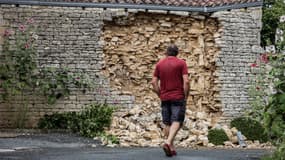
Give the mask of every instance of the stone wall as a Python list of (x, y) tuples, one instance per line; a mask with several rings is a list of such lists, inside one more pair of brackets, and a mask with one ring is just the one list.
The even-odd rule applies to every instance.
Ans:
[[(186, 60), (190, 70), (191, 92), (187, 107), (187, 116), (184, 127), (178, 136), (178, 141), (181, 146), (190, 146), (194, 144), (208, 145), (207, 135), (208, 129), (215, 126), (218, 121), (224, 123), (241, 114), (249, 107), (248, 96), (249, 79), (251, 76), (250, 65), (261, 51), (259, 44), (259, 33), (261, 26), (261, 8), (252, 8), (218, 12), (211, 14), (202, 14), (182, 12), (145, 11), (117, 9), (75, 8), (58, 7), (24, 6), (1, 5), (0, 11), (1, 29), (8, 27), (13, 27), (17, 30), (17, 25), (31, 17), (35, 19), (38, 29), (38, 39), (36, 48), (38, 52), (39, 67), (50, 66), (55, 67), (69, 67), (73, 72), (82, 71), (88, 74), (97, 85), (95, 91), (84, 94), (74, 87), (70, 96), (60, 100), (55, 105), (47, 106), (42, 99), (36, 98), (33, 104), (29, 105), (28, 120), (27, 126), (35, 126), (37, 119), (46, 113), (50, 114), (55, 111), (78, 111), (86, 104), (94, 102), (106, 102), (124, 107), (115, 115), (110, 132), (118, 136), (123, 145), (149, 145), (156, 146), (162, 142), (161, 130), (162, 126), (159, 108), (159, 101), (156, 95), (151, 92), (150, 82), (155, 63), (162, 57), (166, 47), (170, 43), (176, 43), (181, 49), (180, 57)], [(21, 102), (14, 106), (10, 106), (0, 101), (0, 127), (8, 127), (13, 125), (21, 111)]]
[(221, 50), (217, 59), (216, 64), (218, 68), (216, 74), (219, 78), (220, 90), (220, 98), (222, 102), (222, 112), (223, 114), (219, 122), (224, 122), (228, 123), (232, 118), (239, 116), (246, 111), (249, 107), (249, 97), (248, 92), (252, 75), (250, 67), (251, 64), (254, 63), (259, 54), (260, 54), (264, 51), (260, 46), (260, 33), (262, 25), (261, 24), (262, 10), (258, 7), (255, 8), (241, 9), (229, 11), (223, 11), (214, 13), (211, 17), (215, 17), (219, 20), (221, 27), (222, 25), (221, 32), (222, 36), (216, 38), (216, 43), (221, 49)]
[[(1, 28), (13, 28), (16, 30), (21, 23), (25, 23), (27, 19), (33, 17), (38, 29), (37, 33), (38, 37), (36, 47), (38, 54), (39, 67), (67, 67), (73, 72), (81, 71), (87, 74), (94, 80), (96, 87), (95, 92), (88, 92), (84, 94), (76, 88), (71, 88), (72, 92), (70, 96), (60, 100), (54, 105), (46, 105), (46, 101), (39, 97), (35, 97), (33, 104), (29, 105), (27, 115), (29, 118), (26, 125), (28, 127), (35, 127), (37, 119), (45, 114), (49, 114), (60, 111), (79, 111), (85, 104), (89, 104), (93, 102), (116, 104), (127, 107), (131, 107), (134, 99), (133, 96), (126, 95), (119, 95), (110, 88), (109, 83), (109, 79), (100, 73), (104, 64), (103, 46), (100, 40), (101, 32), (103, 25), (103, 20), (107, 19), (112, 19), (116, 14), (109, 11), (103, 12), (103, 9), (89, 9), (83, 10), (80, 8), (48, 7), (34, 6), (22, 6), (18, 7), (9, 5), (1, 5), (0, 10), (3, 22)], [(14, 103), (13, 106), (0, 102), (0, 127), (11, 127), (15, 122), (19, 120), (19, 115), (23, 114), (23, 105), (19, 102)]]

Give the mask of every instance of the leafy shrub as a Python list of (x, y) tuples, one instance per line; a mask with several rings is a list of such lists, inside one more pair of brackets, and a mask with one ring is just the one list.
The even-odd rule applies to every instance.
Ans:
[(275, 93), (274, 93), (269, 97), (269, 101), (267, 106), (266, 104), (263, 115), (263, 120), (264, 126), (268, 134), (269, 134), (270, 140), (277, 148), (273, 154), (273, 155), (269, 157), (269, 159), (274, 160), (285, 160), (285, 105), (285, 71), (284, 73), (285, 67), (285, 62), (284, 64), (285, 55), (281, 53), (280, 53), (274, 57), (276, 58), (272, 64), (271, 74), (274, 79), (274, 85)]
[(242, 134), (246, 136), (248, 140), (258, 140), (261, 142), (266, 142), (268, 139), (267, 135), (266, 135), (264, 127), (257, 121), (250, 118), (244, 117), (240, 117), (233, 119), (231, 122), (231, 127), (236, 127), (240, 132), (241, 130)]
[[(285, 55), (281, 52), (285, 50), (285, 41), (280, 39), (285, 39), (285, 22), (279, 21), (280, 16), (285, 15), (285, 4), (283, 0), (264, 0), (262, 19), (263, 25), (261, 35), (262, 39), (261, 40), (263, 46), (273, 44), (276, 48), (277, 52), (274, 56), (273, 61), (270, 66), (271, 68), (270, 75), (273, 81), (275, 93), (269, 96), (269, 100), (268, 104), (264, 107), (264, 111), (261, 117), (265, 128), (268, 133), (269, 133), (271, 142), (277, 147), (273, 155), (262, 160), (285, 160), (285, 113), (285, 71), (285, 62), (284, 64)], [(280, 38), (276, 39), (276, 34), (277, 28), (284, 31), (283, 33), (279, 33)]]
[(278, 145), (278, 147), (274, 152), (273, 154), (268, 156), (262, 157), (262, 160), (285, 160), (285, 143), (280, 143), (282, 144)]
[[(68, 120), (70, 116), (68, 116), (72, 114), (70, 113), (55, 113), (51, 115), (46, 115), (42, 118), (40, 120), (38, 124), (38, 127), (44, 129), (42, 128), (49, 129), (67, 129), (68, 127)], [(76, 114), (75, 112), (74, 114)]]
[(112, 113), (114, 112), (114, 108), (105, 104), (91, 104), (86, 107), (83, 111), (79, 112), (71, 112), (59, 113), (55, 113), (51, 115), (46, 115), (42, 118), (40, 120), (38, 124), (38, 127), (42, 129), (69, 129), (75, 132), (79, 133), (83, 136), (90, 137), (94, 137), (99, 134), (103, 132), (105, 127), (109, 127), (111, 123)]
[(108, 134), (107, 136), (106, 134), (107, 139), (110, 141), (111, 141), (112, 144), (119, 144), (119, 140), (118, 137), (117, 137), (113, 135)]
[(110, 134), (107, 134), (103, 132), (104, 133), (102, 133), (98, 136), (101, 138), (102, 142), (105, 142), (107, 144), (119, 144), (119, 140), (118, 137), (115, 136)]
[(102, 105), (95, 104), (91, 104), (91, 105), (80, 113), (79, 118), (79, 131), (81, 135), (89, 137), (93, 137), (96, 136), (97, 133), (103, 132), (105, 127), (109, 127), (111, 123), (111, 119), (114, 108), (107, 105), (106, 104)]
[(216, 145), (223, 145), (225, 141), (228, 141), (229, 139), (224, 130), (222, 129), (211, 129), (208, 134), (208, 138), (210, 143), (212, 143)]

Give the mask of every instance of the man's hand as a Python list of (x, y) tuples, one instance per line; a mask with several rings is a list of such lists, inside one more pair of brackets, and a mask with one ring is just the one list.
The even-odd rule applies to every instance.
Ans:
[(159, 96), (160, 94), (160, 90), (158, 82), (158, 80), (159, 82), (158, 77), (153, 76), (152, 81), (153, 82), (151, 82), (153, 87), (153, 91)]

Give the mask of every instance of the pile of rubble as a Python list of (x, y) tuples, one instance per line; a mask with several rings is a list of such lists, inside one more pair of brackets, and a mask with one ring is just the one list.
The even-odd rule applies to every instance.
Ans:
[[(120, 146), (128, 147), (131, 146), (138, 146), (147, 147), (145, 146), (155, 147), (159, 146), (164, 142), (163, 131), (163, 125), (161, 121), (161, 116), (159, 112), (148, 113), (138, 106), (137, 106), (127, 112), (120, 113), (114, 117), (111, 127), (108, 133), (117, 136), (120, 140)], [(187, 109), (186, 115), (186, 119), (183, 128), (179, 132), (176, 138), (175, 144), (181, 147), (218, 147), (235, 148), (239, 147), (237, 134), (238, 130), (235, 128), (230, 128), (226, 125), (221, 125), (217, 124), (217, 118), (213, 117), (211, 119), (208, 113), (202, 112), (193, 112)], [(213, 128), (223, 129), (229, 138), (229, 141), (224, 142), (224, 146), (216, 146), (210, 143), (208, 139), (208, 131)], [(270, 148), (272, 144), (268, 143), (261, 144), (257, 141), (246, 141), (247, 148)], [(246, 136), (242, 138), (246, 140)]]
[[(109, 133), (118, 136), (121, 142), (120, 144), (123, 146), (159, 146), (163, 141), (163, 125), (161, 121), (161, 114), (159, 111), (155, 111), (149, 112), (147, 108), (142, 108), (137, 106), (127, 112), (120, 113), (114, 117)], [(212, 127), (215, 123), (216, 119), (214, 118), (208, 118), (209, 116), (204, 112), (193, 112), (187, 109), (186, 115), (185, 124), (177, 136), (177, 143), (179, 143), (179, 146), (186, 147), (192, 146), (194, 144), (208, 145), (208, 139), (207, 137), (208, 129)], [(161, 108), (157, 108), (158, 110)]]

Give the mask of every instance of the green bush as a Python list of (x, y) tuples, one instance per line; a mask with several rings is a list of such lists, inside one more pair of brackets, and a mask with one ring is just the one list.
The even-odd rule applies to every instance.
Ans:
[(77, 123), (76, 119), (77, 117), (77, 113), (75, 112), (68, 112), (64, 113), (55, 113), (51, 115), (46, 115), (42, 118), (39, 120), (38, 127), (42, 129), (71, 129), (71, 126), (73, 129), (73, 125), (74, 125)]
[(102, 105), (95, 104), (91, 104), (91, 105), (80, 113), (79, 118), (79, 131), (81, 135), (89, 137), (93, 137), (96, 136), (97, 133), (103, 132), (105, 127), (109, 127), (111, 123), (112, 117), (112, 113), (114, 112), (114, 108), (107, 105), (106, 104)]
[(42, 118), (40, 120), (38, 124), (38, 127), (42, 129), (69, 129), (73, 131), (74, 132), (79, 133), (83, 136), (90, 137), (94, 137), (99, 134), (103, 132), (105, 127), (109, 127), (111, 123), (112, 115), (114, 111), (114, 108), (105, 104), (90, 104), (92, 105), (88, 105), (85, 109), (80, 112), (71, 112), (59, 113), (55, 113), (51, 115), (46, 115)]
[(99, 135), (98, 136), (103, 140), (101, 141), (105, 141), (112, 144), (119, 144), (119, 141), (118, 137), (117, 137), (113, 135), (107, 134), (103, 132), (104, 133), (102, 133)]
[(261, 160), (285, 160), (285, 143), (281, 143), (283, 144), (278, 145), (277, 149), (272, 153), (274, 154), (268, 155), (267, 155), (261, 158)]
[(250, 118), (244, 117), (240, 117), (233, 119), (231, 122), (231, 127), (235, 127), (236, 128), (240, 131), (241, 131), (243, 135), (247, 137), (248, 140), (259, 140), (260, 142), (264, 142), (268, 141), (268, 136), (266, 135), (264, 127), (262, 126), (260, 122), (257, 121)]
[[(285, 4), (283, 0), (264, 0), (264, 3), (262, 17), (262, 23), (263, 25), (261, 35), (262, 39), (261, 40), (263, 46), (272, 44), (275, 45), (277, 51), (274, 55), (272, 59), (273, 60), (270, 65), (270, 73), (271, 79), (274, 85), (274, 88), (276, 92), (269, 96), (269, 103), (264, 107), (264, 111), (262, 115), (263, 124), (266, 130), (270, 136), (270, 140), (277, 148), (272, 156), (262, 159), (265, 160), (285, 160), (285, 113), (285, 76), (284, 72), (285, 68), (285, 62), (284, 64), (285, 55), (280, 52), (285, 50), (285, 41), (275, 39), (276, 37), (276, 32), (277, 28), (285, 31), (285, 27), (285, 23), (279, 21), (280, 16), (285, 15)], [(283, 40), (285, 37), (285, 33), (284, 31), (282, 35)]]
[(208, 138), (209, 142), (214, 144), (217, 145), (223, 145), (225, 141), (228, 141), (229, 139), (224, 130), (222, 129), (211, 129), (208, 134)]

